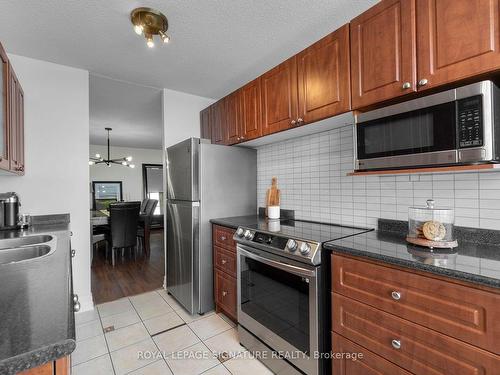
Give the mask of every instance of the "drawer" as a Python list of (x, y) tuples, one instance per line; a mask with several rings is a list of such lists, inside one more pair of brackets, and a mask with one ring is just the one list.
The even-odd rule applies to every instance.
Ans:
[(216, 301), (217, 305), (225, 311), (232, 318), (236, 321), (237, 315), (237, 283), (235, 278), (219, 270), (215, 270), (215, 291)]
[(392, 362), (414, 374), (447, 375), (451, 374), (472, 375), (483, 375), (496, 374), (500, 365), (500, 356), (491, 353), (426, 328), (338, 294), (332, 292), (333, 331), (341, 335)]
[[(332, 374), (339, 375), (410, 375), (412, 374), (381, 357), (354, 343), (339, 335), (332, 332), (332, 349), (333, 353), (341, 353), (347, 358), (334, 358), (332, 361)], [(353, 354), (359, 355), (356, 359), (351, 355)], [(362, 352), (362, 357), (358, 354)], [(350, 358), (344, 354), (350, 355)]]
[(214, 261), (215, 267), (230, 274), (231, 276), (236, 277), (237, 257), (235, 253), (216, 246), (214, 246)]
[(409, 272), (335, 255), (332, 258), (332, 290), (338, 293), (411, 321), (482, 348), (500, 355), (500, 294), (481, 290), (458, 284), (416, 274)]
[(212, 240), (214, 245), (225, 248), (229, 250), (236, 251), (236, 243), (233, 239), (233, 237), (235, 230), (231, 228), (224, 227), (215, 225), (213, 227), (213, 236)]

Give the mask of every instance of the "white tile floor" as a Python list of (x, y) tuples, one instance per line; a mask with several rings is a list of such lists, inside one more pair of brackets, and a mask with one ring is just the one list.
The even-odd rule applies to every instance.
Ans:
[(189, 314), (170, 296), (163, 290), (155, 291), (99, 305), (91, 312), (80, 313), (76, 315), (76, 326), (77, 346), (72, 356), (72, 375), (198, 375), (260, 375), (273, 374), (265, 366), (251, 356), (239, 343), (234, 323), (222, 314), (208, 313), (203, 316)]

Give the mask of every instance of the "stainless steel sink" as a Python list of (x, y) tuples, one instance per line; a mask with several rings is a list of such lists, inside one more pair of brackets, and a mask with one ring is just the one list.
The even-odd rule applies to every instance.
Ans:
[(54, 238), (49, 235), (34, 235), (32, 236), (20, 237), (5, 239), (0, 239), (0, 250), (16, 248), (41, 244), (49, 242)]
[(29, 246), (13, 248), (4, 249), (0, 249), (0, 264), (4, 264), (16, 262), (24, 261), (40, 257), (46, 255), (51, 251), (51, 247), (47, 245), (36, 245), (32, 246)]

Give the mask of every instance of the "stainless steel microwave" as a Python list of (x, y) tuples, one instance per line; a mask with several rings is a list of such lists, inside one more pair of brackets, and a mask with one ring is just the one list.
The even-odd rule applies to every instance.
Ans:
[(355, 129), (356, 167), (358, 171), (457, 165), (463, 164), (494, 163), (500, 162), (500, 89), (490, 80), (476, 83), (390, 106), (357, 115)]

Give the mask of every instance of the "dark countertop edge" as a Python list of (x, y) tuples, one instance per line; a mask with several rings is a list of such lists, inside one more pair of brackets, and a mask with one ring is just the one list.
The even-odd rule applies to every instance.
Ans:
[(223, 219), (210, 219), (209, 221), (213, 224), (219, 225), (227, 227), (234, 229), (236, 229), (238, 228), (238, 224), (235, 224), (230, 222)]
[(425, 264), (409, 261), (388, 256), (382, 254), (378, 254), (335, 245), (326, 243), (323, 248), (337, 254), (343, 255), (342, 254), (366, 258), (394, 265), (400, 266), (405, 268), (418, 270), (455, 279), (457, 280), (494, 288), (500, 288), (500, 279), (497, 279), (465, 272), (451, 269), (443, 268)]
[(76, 341), (72, 339), (65, 339), (53, 344), (39, 348), (35, 350), (28, 352), (0, 361), (0, 374), (13, 375), (19, 372), (31, 369), (70, 355), (76, 349)]

